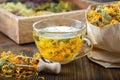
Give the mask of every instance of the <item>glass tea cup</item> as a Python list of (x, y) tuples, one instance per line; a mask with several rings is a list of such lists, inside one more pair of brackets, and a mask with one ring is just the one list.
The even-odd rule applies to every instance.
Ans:
[(86, 31), (86, 25), (80, 21), (72, 19), (60, 18), (54, 18), (50, 19), (45, 19), (38, 21), (33, 24), (33, 37), (35, 41), (35, 43), (43, 59), (54, 62), (58, 62), (62, 64), (64, 64), (72, 61), (76, 59), (80, 58), (84, 56), (91, 50), (93, 45), (92, 44), (91, 40), (85, 35)]

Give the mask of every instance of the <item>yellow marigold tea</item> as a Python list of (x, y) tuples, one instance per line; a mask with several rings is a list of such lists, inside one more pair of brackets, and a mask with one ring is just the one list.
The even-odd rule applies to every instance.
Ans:
[(42, 55), (47, 59), (49, 59), (55, 61), (64, 61), (72, 59), (76, 53), (77, 54), (79, 52), (82, 45), (82, 41), (79, 36), (74, 36), (76, 37), (64, 38), (56, 38), (52, 37), (54, 38), (48, 37), (40, 37), (39, 41), (38, 39), (35, 39), (36, 43), (37, 46)]
[[(82, 57), (85, 53), (84, 51), (80, 54), (81, 51), (85, 41), (82, 39), (86, 38), (83, 36), (85, 30), (85, 26), (79, 21), (75, 20), (64, 19), (60, 20), (62, 19), (56, 19), (54, 20), (53, 18), (53, 22), (50, 18), (50, 20), (45, 20), (45, 21), (43, 20), (39, 25), (39, 22), (35, 23), (33, 26), (33, 34), (35, 42), (40, 53), (42, 57), (48, 60), (56, 62), (65, 63), (75, 59), (76, 58), (77, 58), (76, 56)], [(86, 39), (88, 40), (87, 37)], [(37, 27), (38, 26), (40, 27)], [(90, 47), (89, 48), (90, 50)]]

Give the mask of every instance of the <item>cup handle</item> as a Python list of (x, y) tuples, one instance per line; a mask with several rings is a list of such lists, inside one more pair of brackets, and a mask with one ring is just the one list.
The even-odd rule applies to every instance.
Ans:
[(92, 50), (93, 46), (93, 44), (91, 40), (88, 36), (84, 36), (84, 38), (82, 38), (83, 42), (83, 44), (81, 48), (79, 53), (75, 56), (75, 59), (78, 59), (86, 55), (87, 55), (88, 52)]

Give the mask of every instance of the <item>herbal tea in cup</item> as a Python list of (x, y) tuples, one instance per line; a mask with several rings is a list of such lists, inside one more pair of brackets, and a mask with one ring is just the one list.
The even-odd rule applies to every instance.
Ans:
[(92, 48), (92, 44), (90, 40), (85, 36), (86, 30), (86, 25), (80, 21), (72, 19), (59, 18), (55, 18), (53, 19), (45, 19), (34, 23), (33, 26), (33, 36), (37, 47), (40, 53), (43, 58), (48, 60), (51, 61), (55, 62), (59, 62), (63, 64), (64, 64), (71, 61), (79, 58), (82, 57), (88, 53)]

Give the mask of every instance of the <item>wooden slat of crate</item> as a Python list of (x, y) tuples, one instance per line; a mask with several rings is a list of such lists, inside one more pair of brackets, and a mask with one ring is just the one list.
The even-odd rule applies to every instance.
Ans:
[(17, 16), (16, 16), (9, 12), (1, 8), (0, 9), (0, 31), (2, 32), (15, 41), (18, 42), (19, 38), (18, 34), (19, 36), (19, 33), (18, 28), (19, 30), (18, 24), (18, 20)]
[(81, 9), (85, 9), (90, 5), (99, 3), (94, 1), (88, 0), (72, 0), (73, 3), (77, 5), (76, 6), (80, 8)]

